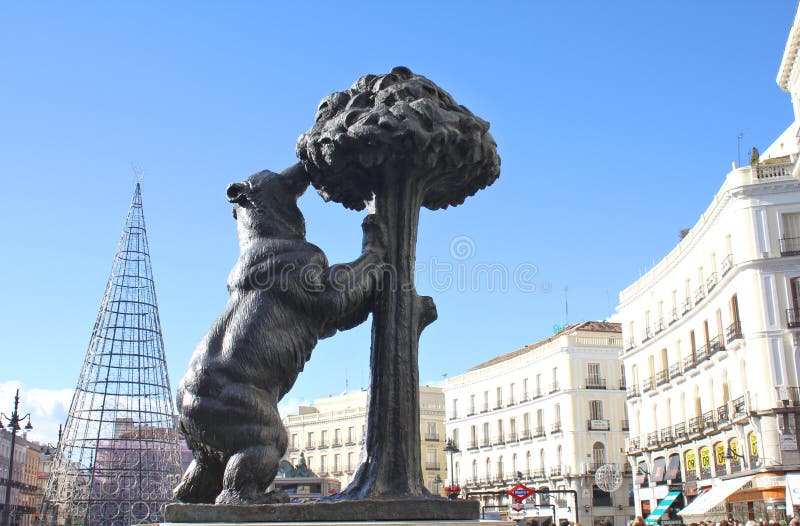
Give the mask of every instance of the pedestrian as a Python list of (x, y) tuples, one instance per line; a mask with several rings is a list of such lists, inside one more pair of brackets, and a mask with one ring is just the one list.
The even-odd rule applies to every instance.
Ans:
[(637, 516), (634, 520), (631, 526), (646, 526), (645, 520), (640, 516)]

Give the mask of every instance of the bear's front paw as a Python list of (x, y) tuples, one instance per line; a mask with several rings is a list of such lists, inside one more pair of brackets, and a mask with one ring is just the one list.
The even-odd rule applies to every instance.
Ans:
[(366, 252), (370, 251), (376, 253), (382, 260), (386, 252), (387, 238), (386, 226), (384, 221), (378, 214), (371, 214), (366, 216), (362, 223), (363, 238), (362, 247), (362, 251)]

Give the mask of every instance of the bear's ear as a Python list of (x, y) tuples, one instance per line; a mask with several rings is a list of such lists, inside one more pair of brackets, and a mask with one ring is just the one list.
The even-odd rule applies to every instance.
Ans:
[(302, 163), (298, 162), (282, 171), (280, 174), (280, 179), (293, 196), (300, 197), (305, 191), (310, 183), (310, 179)]

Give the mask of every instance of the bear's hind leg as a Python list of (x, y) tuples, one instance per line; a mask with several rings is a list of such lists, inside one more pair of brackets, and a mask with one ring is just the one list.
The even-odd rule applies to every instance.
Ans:
[(264, 493), (267, 487), (277, 474), (281, 454), (276, 446), (253, 446), (231, 456), (226, 466), (223, 481), (223, 488), (216, 500), (216, 504), (238, 504), (288, 502), (288, 497), (282, 492)]
[(218, 459), (195, 458), (191, 463), (184, 474), (180, 483), (173, 491), (173, 497), (180, 502), (195, 503), (212, 503), (222, 490), (223, 466)]

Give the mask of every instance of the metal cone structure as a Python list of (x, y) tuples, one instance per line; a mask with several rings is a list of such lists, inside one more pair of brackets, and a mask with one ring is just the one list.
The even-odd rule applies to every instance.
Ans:
[(181, 471), (181, 459), (174, 404), (170, 388), (143, 213), (140, 186), (137, 182), (127, 219), (55, 458), (38, 523), (47, 525), (122, 526), (163, 521), (164, 506), (171, 501), (171, 490), (178, 483)]

